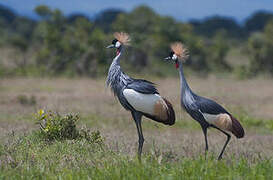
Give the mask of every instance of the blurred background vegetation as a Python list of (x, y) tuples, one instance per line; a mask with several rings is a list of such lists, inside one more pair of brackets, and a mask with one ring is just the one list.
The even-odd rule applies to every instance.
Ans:
[(0, 77), (15, 76), (66, 76), (71, 77), (78, 76), (99, 77), (106, 74), (115, 53), (104, 48), (113, 40), (113, 31), (127, 31), (132, 37), (131, 47), (127, 47), (126, 60), (122, 61), (124, 69), (134, 73), (148, 73), (152, 75), (163, 76), (174, 75), (173, 66), (169, 65), (162, 60), (169, 53), (169, 43), (176, 41), (182, 41), (189, 48), (190, 57), (187, 63), (187, 70), (202, 76), (210, 74), (232, 75), (241, 78), (250, 78), (256, 76), (273, 76), (273, 13), (265, 11), (259, 11), (251, 15), (243, 23), (239, 24), (232, 18), (217, 16), (208, 17), (202, 20), (194, 20), (187, 22), (181, 22), (167, 16), (161, 16), (147, 6), (139, 6), (129, 12), (115, 9), (108, 9), (103, 11), (94, 18), (90, 19), (83, 14), (75, 14), (66, 16), (59, 10), (42, 5), (35, 8), (35, 12), (39, 17), (38, 21), (17, 14), (7, 7), (0, 5)]

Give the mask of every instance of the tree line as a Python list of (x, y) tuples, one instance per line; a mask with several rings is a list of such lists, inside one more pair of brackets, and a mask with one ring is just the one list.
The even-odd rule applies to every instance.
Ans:
[[(161, 60), (168, 54), (170, 42), (181, 41), (189, 48), (191, 58), (186, 62), (189, 67), (190, 71), (201, 74), (224, 72), (237, 74), (241, 77), (251, 77), (261, 74), (273, 75), (273, 13), (262, 11), (254, 13), (241, 25), (231, 18), (218, 16), (214, 16), (201, 20), (192, 20), (188, 22), (181, 22), (167, 16), (161, 16), (145, 5), (137, 7), (130, 12), (125, 12), (121, 10), (111, 9), (103, 11), (92, 20), (83, 14), (74, 14), (66, 17), (59, 9), (53, 9), (42, 5), (35, 8), (35, 13), (39, 16), (38, 20), (18, 15), (5, 6), (0, 6), (0, 76), (70, 76), (85, 76), (96, 77), (106, 74), (114, 53), (106, 50), (105, 46), (109, 44), (113, 38), (112, 34), (116, 31), (124, 31), (129, 33), (132, 37), (131, 47), (128, 47), (126, 54), (126, 61), (122, 61), (124, 67), (135, 73), (142, 72), (148, 72), (152, 74), (165, 76), (174, 72)], [(234, 68), (228, 61), (226, 57), (229, 51), (238, 47), (242, 48), (241, 53), (248, 57), (248, 63)]]

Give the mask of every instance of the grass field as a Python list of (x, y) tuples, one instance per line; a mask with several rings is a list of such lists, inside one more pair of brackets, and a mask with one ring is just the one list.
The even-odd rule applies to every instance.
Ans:
[[(221, 78), (209, 77), (205, 79), (189, 78), (189, 83), (194, 91), (199, 94), (214, 99), (225, 107), (237, 117), (245, 128), (246, 134), (245, 138), (238, 140), (233, 136), (221, 161), (216, 160), (225, 140), (225, 136), (212, 129), (208, 131), (209, 151), (205, 159), (204, 152), (204, 137), (198, 124), (193, 120), (181, 109), (179, 101), (179, 80), (174, 78), (158, 79), (148, 79), (157, 83), (160, 93), (173, 103), (176, 113), (176, 124), (172, 127), (162, 125), (147, 119), (143, 119), (143, 130), (145, 141), (142, 163), (138, 162), (136, 155), (138, 140), (136, 129), (129, 112), (125, 111), (113, 96), (110, 91), (106, 89), (104, 79), (93, 80), (89, 79), (66, 79), (60, 78), (54, 79), (24, 78), (0, 79), (0, 179), (134, 179), (269, 179), (273, 178), (273, 86), (272, 79), (256, 79), (240, 81), (229, 78)], [(39, 128), (32, 115), (40, 109), (57, 111), (63, 114), (71, 112), (80, 114), (79, 126), (95, 131), (100, 131), (104, 143), (91, 143), (85, 139), (63, 140), (49, 142), (42, 139), (37, 132)]]

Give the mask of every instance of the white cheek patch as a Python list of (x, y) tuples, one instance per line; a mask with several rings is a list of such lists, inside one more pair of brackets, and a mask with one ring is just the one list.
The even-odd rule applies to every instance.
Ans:
[(175, 54), (173, 54), (172, 59), (175, 60), (177, 59), (177, 55)]
[(118, 48), (122, 45), (121, 44), (118, 40), (115, 45), (116, 48)]

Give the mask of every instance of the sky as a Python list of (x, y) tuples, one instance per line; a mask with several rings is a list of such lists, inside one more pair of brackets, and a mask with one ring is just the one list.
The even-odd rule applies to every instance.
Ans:
[(19, 14), (28, 16), (35, 17), (33, 10), (36, 6), (41, 4), (46, 5), (53, 8), (57, 8), (63, 11), (66, 16), (73, 13), (83, 13), (91, 17), (93, 17), (101, 11), (105, 9), (112, 8), (123, 9), (121, 10), (130, 11), (135, 7), (139, 5), (146, 5), (154, 9), (158, 13), (162, 15), (166, 15), (171, 16), (178, 20), (187, 21), (193, 19), (202, 19), (209, 16), (216, 15), (221, 15), (225, 16), (232, 17), (239, 22), (241, 22), (254, 12), (258, 10), (265, 10), (273, 12), (273, 0), (145, 0), (78, 0), (0, 0), (0, 4), (8, 6), (14, 10)]

